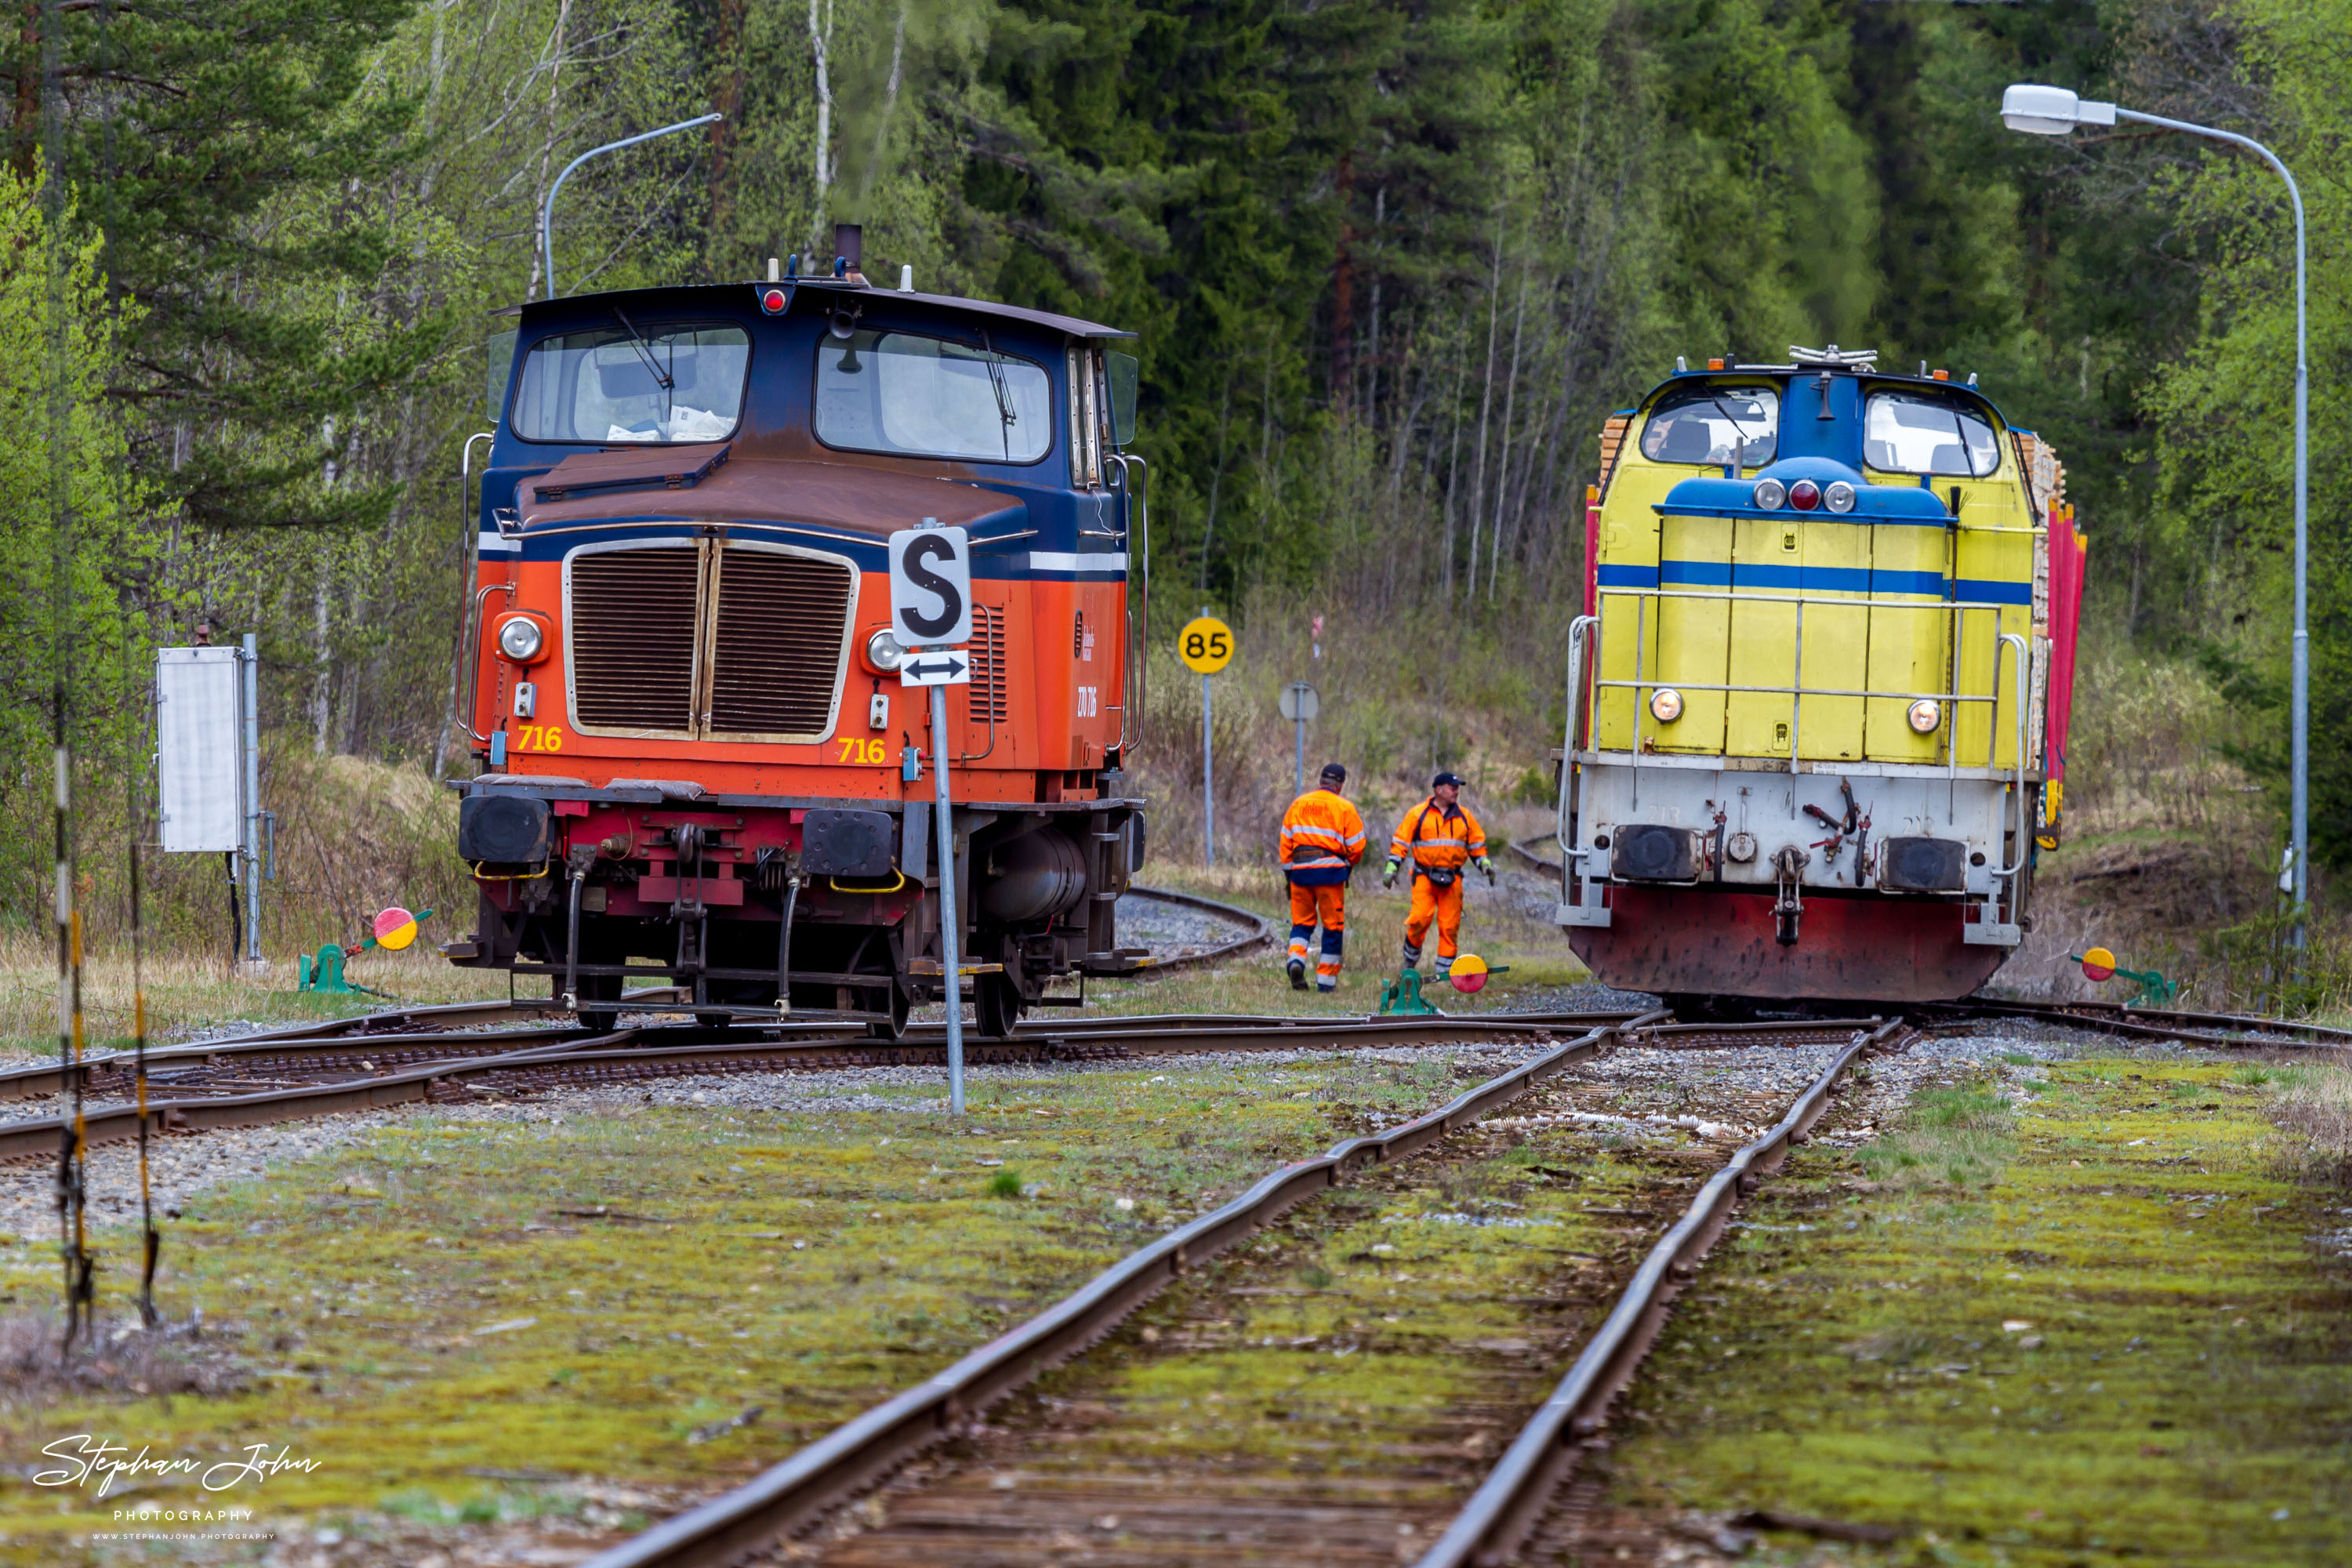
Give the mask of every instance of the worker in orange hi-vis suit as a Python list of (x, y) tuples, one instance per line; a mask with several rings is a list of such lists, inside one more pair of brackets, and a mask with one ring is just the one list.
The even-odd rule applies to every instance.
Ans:
[(1412, 903), (1402, 952), (1405, 967), (1417, 967), (1432, 921), (1439, 928), (1437, 977), (1446, 978), (1457, 954), (1464, 900), (1461, 880), (1465, 866), (1475, 865), (1493, 886), (1495, 876), (1481, 826), (1458, 802), (1463, 781), (1452, 773), (1440, 773), (1433, 781), (1431, 797), (1407, 810), (1395, 831), (1383, 877), (1383, 887), (1392, 887), (1401, 867), (1409, 860), (1412, 866)]
[(1289, 885), (1293, 923), (1288, 948), (1287, 971), (1293, 989), (1305, 990), (1308, 940), (1318, 923), (1322, 927), (1320, 952), (1317, 962), (1317, 988), (1325, 994), (1336, 990), (1342, 961), (1346, 882), (1364, 853), (1366, 829), (1357, 808), (1339, 793), (1346, 779), (1346, 770), (1335, 762), (1322, 769), (1318, 787), (1298, 797), (1287, 810), (1281, 828), (1279, 854)]

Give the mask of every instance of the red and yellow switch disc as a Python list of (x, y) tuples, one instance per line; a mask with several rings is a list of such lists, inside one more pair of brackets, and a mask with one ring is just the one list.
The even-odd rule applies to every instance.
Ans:
[(373, 919), (373, 931), (375, 945), (387, 951), (401, 951), (411, 945), (418, 934), (417, 918), (403, 907), (394, 906), (382, 910)]

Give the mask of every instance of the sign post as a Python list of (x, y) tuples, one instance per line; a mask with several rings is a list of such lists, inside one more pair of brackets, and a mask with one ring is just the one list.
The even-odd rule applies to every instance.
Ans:
[(1214, 866), (1214, 837), (1211, 677), (1230, 663), (1235, 647), (1231, 628), (1221, 620), (1208, 615), (1205, 609), (1179, 632), (1179, 653), (1185, 665), (1202, 674), (1204, 824), (1203, 828), (1204, 861), (1210, 868)]
[(1288, 683), (1279, 698), (1279, 710), (1282, 716), (1294, 721), (1296, 728), (1295, 795), (1304, 794), (1304, 771), (1306, 726), (1319, 713), (1319, 695), (1309, 682), (1300, 680)]
[(951, 1115), (961, 1116), (965, 1111), (960, 912), (956, 874), (956, 850), (948, 759), (946, 686), (970, 683), (970, 658), (961, 650), (971, 632), (969, 537), (963, 528), (939, 526), (935, 519), (926, 519), (923, 528), (892, 532), (888, 543), (893, 637), (909, 650), (898, 671), (903, 688), (929, 687), (940, 889), (940, 961), (944, 979)]

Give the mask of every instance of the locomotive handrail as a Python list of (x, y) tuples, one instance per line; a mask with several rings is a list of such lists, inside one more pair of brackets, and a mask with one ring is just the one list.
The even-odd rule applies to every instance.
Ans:
[(482, 605), (488, 595), (495, 592), (504, 592), (511, 595), (518, 590), (514, 583), (484, 584), (475, 592), (466, 621), (464, 638), (464, 698), (456, 716), (462, 730), (473, 739), (488, 745), (490, 737), (472, 728), (472, 719), (478, 693), (479, 639), (482, 624)]
[[(471, 450), (476, 442), (496, 439), (496, 430), (478, 432), (467, 437), (461, 449), (460, 510), (463, 531), (460, 542), (461, 605), (478, 572), (478, 521), (468, 503)], [(467, 735), (477, 737), (470, 721), (473, 680), (467, 656), (478, 649), (471, 635), (471, 610), (461, 610), (456, 660), (452, 672), (449, 721), (457, 723)], [(436, 748), (446, 749), (446, 721)], [(440, 779), (441, 758), (436, 754), (435, 779)], [(464, 689), (467, 700), (460, 706), (460, 691)]]
[[(1621, 586), (1597, 589), (1597, 607), (1605, 610), (1608, 597), (1631, 597), (1637, 600), (1633, 679), (1593, 677), (1594, 689), (1674, 689), (1790, 697), (1792, 703), (1790, 742), (1790, 771), (1800, 760), (1801, 701), (1805, 696), (1886, 700), (1998, 704), (2000, 652), (1996, 646), (1990, 691), (1984, 693), (1810, 687), (1802, 679), (1802, 616), (1807, 604), (1842, 608), (1877, 608), (1942, 613), (1954, 621), (1954, 688), (1958, 687), (1958, 619), (1971, 611), (1997, 613), (2018, 607), (1984, 601), (1934, 601), (1926, 603), (1871, 595), (1831, 599), (1813, 595), (1751, 594)], [(1782, 603), (1795, 607), (1793, 681), (1787, 685), (1696, 682), (1651, 677), (1643, 670), (1647, 640), (1646, 611), (1652, 599), (1716, 601), (1729, 604)], [(2021, 685), (2018, 701), (2020, 786), (2026, 763), (2024, 746), (2025, 698)], [(1634, 731), (1629, 751), (1639, 757), (1643, 704), (1636, 699), (1633, 716)], [(1986, 766), (1997, 767), (1997, 729), (1988, 733)], [(1947, 750), (1952, 766), (1958, 766), (1957, 726)], [(1998, 641), (2022, 640), (2020, 633), (1996, 632)]]
[[(2027, 836), (2031, 826), (2025, 805), (2027, 722), (2027, 708), (2030, 698), (2030, 646), (2022, 634), (2009, 632), (1998, 634), (1998, 643), (2014, 645), (2016, 653), (2015, 670), (2016, 779), (2014, 785), (2019, 824), (2015, 837), (2018, 847), (2016, 863), (1995, 870), (1996, 878), (2013, 879), (2025, 866)], [(1997, 686), (2000, 654), (1995, 650), (1995, 682)]]
[(1570, 843), (1569, 821), (1580, 716), (1589, 675), (1583, 667), (1583, 654), (1588, 639), (1588, 630), (1599, 628), (1599, 616), (1579, 616), (1571, 621), (1569, 637), (1567, 708), (1554, 837), (1569, 860), (1563, 876), (1584, 853)]
[(1106, 457), (1105, 480), (1115, 466), (1121, 478), (1117, 489), (1134, 511), (1135, 522), (1129, 528), (1130, 584), (1139, 575), (1140, 592), (1135, 595), (1139, 608), (1126, 629), (1127, 645), (1125, 649), (1127, 689), (1122, 694), (1120, 743), (1121, 766), (1125, 766), (1142, 737), (1143, 714), (1148, 696), (1150, 584), (1149, 580), (1148, 464), (1140, 456), (1114, 452)]

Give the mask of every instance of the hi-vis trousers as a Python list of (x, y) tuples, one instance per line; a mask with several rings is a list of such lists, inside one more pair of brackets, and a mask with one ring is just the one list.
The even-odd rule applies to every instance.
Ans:
[(1458, 951), (1458, 937), (1464, 911), (1463, 879), (1458, 874), (1445, 888), (1438, 888), (1424, 875), (1413, 875), (1411, 909), (1405, 928), (1402, 953), (1405, 965), (1417, 966), (1423, 952), (1423, 943), (1433, 921), (1437, 927), (1439, 960), (1435, 973), (1441, 978), (1447, 974)]
[(1318, 988), (1328, 993), (1336, 989), (1341, 966), (1345, 921), (1345, 883), (1309, 887), (1292, 882), (1289, 888), (1293, 924), (1288, 945), (1288, 962), (1304, 964), (1307, 956), (1309, 937), (1318, 922), (1322, 926), (1321, 951), (1316, 965)]

